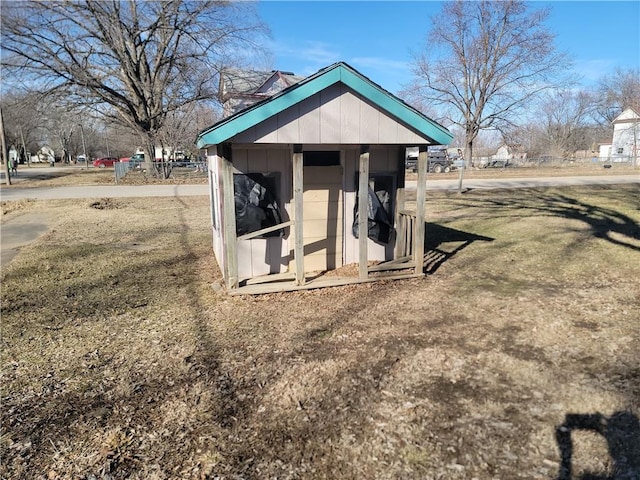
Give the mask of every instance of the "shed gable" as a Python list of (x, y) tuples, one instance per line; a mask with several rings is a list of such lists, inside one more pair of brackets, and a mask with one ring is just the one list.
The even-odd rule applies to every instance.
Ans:
[(230, 139), (232, 143), (295, 143), (318, 144), (398, 144), (425, 143), (425, 138), (408, 126), (402, 123), (349, 87), (340, 81), (238, 134)]
[[(411, 130), (419, 136), (412, 138), (405, 143), (422, 143), (447, 144), (454, 138), (448, 130), (360, 74), (344, 63), (339, 62), (313, 75), (266, 100), (247, 108), (201, 132), (196, 143), (199, 148), (222, 143), (261, 125), (266, 128), (265, 133), (255, 133), (255, 138), (263, 138), (266, 132), (278, 131), (278, 137), (287, 138), (286, 143), (305, 143), (301, 138), (288, 138), (292, 129), (283, 130), (283, 126), (291, 124), (293, 120), (291, 107), (302, 105), (312, 106), (314, 101), (318, 103), (320, 109), (334, 110), (332, 114), (323, 115), (322, 132), (335, 131), (331, 137), (341, 141), (340, 127), (347, 126), (350, 139), (354, 131), (353, 123), (357, 117), (358, 129), (363, 123), (360, 108), (364, 102), (378, 112), (387, 112), (383, 117), (377, 117), (380, 126), (392, 129), (398, 124), (404, 125), (407, 130)], [(357, 97), (358, 109), (348, 108), (353, 99), (344, 95), (347, 86)], [(267, 123), (279, 114), (283, 114), (274, 126)], [(379, 143), (392, 143), (405, 142), (399, 139)], [(305, 102), (319, 93), (322, 95), (318, 99)], [(324, 101), (328, 97), (338, 99), (335, 104), (331, 101)], [(397, 135), (391, 132), (388, 138), (393, 138)], [(303, 123), (310, 121), (314, 122), (312, 118), (307, 118)], [(303, 110), (296, 113), (302, 114), (307, 113)], [(335, 84), (342, 85), (336, 90)], [(335, 111), (336, 105), (339, 111)]]

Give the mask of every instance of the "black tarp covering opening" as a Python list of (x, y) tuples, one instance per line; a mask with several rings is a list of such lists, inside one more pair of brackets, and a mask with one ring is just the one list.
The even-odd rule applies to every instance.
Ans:
[[(392, 188), (390, 184), (391, 177), (371, 178), (368, 189), (368, 238), (377, 242), (387, 244), (391, 241), (392, 236), (394, 232), (391, 205), (391, 192)], [(354, 236), (358, 239), (358, 226), (359, 216), (358, 195), (356, 195), (356, 199), (354, 211), (354, 222), (352, 228)]]
[[(236, 221), (236, 234), (239, 236), (273, 226), (282, 223), (282, 217), (276, 199), (276, 178), (258, 173), (233, 174)], [(263, 235), (259, 237), (272, 237), (283, 236), (284, 230), (280, 229)]]

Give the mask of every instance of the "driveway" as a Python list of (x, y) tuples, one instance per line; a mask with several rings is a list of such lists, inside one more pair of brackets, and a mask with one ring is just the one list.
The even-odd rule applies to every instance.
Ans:
[(38, 212), (34, 212), (18, 216), (3, 224), (1, 228), (0, 257), (0, 266), (3, 267), (7, 264), (18, 254), (20, 249), (34, 240), (44, 233), (49, 229), (47, 213)]

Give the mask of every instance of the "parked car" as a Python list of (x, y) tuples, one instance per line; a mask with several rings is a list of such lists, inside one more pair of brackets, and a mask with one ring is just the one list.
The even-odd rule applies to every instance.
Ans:
[(119, 159), (114, 157), (103, 157), (97, 159), (93, 161), (93, 166), (97, 168), (100, 168), (113, 167), (114, 163), (118, 163)]
[[(121, 162), (125, 162), (144, 163), (145, 159), (145, 157), (144, 153), (137, 153), (129, 157), (120, 159)], [(154, 161), (157, 162), (161, 162), (164, 160), (161, 158), (155, 158)]]
[[(434, 173), (447, 173), (456, 169), (453, 160), (449, 156), (446, 150), (435, 150), (428, 152), (428, 171)], [(417, 157), (410, 157), (412, 156), (406, 158), (406, 169), (416, 172), (417, 170)]]

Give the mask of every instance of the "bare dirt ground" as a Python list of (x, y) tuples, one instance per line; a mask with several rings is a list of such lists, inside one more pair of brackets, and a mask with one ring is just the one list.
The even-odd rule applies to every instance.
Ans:
[(1, 478), (12, 479), (546, 479), (637, 479), (640, 475), (640, 234), (637, 185), (477, 191), (466, 194), (427, 192), (426, 278), (256, 297), (229, 297), (219, 289), (220, 273), (211, 252), (208, 199), (108, 199), (3, 203), (3, 221), (44, 208), (49, 212), (52, 229), (26, 248), (2, 271)]

